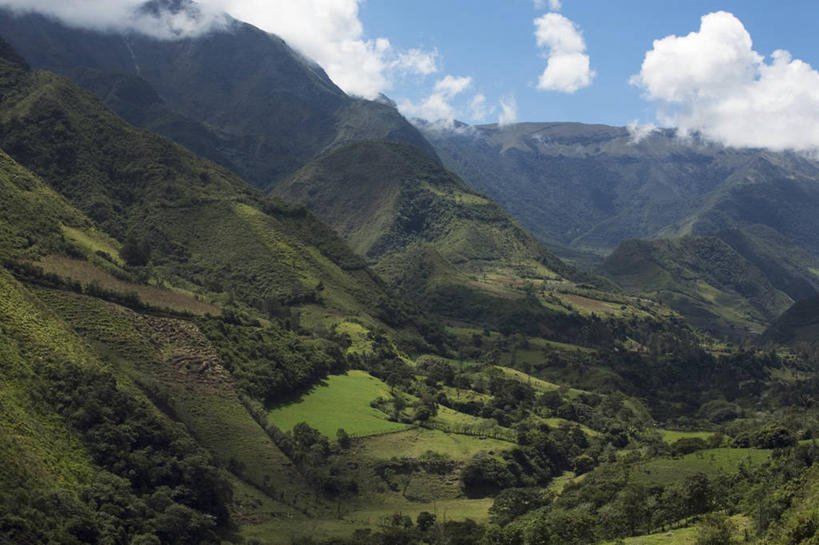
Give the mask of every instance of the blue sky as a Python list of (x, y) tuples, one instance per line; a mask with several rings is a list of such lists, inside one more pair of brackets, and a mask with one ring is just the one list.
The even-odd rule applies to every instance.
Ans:
[[(560, 12), (582, 30), (592, 68), (596, 74), (590, 86), (571, 93), (538, 90), (535, 86), (546, 62), (535, 42), (533, 20), (549, 9), (536, 9), (533, 0), (366, 0), (360, 6), (360, 16), (366, 36), (385, 36), (398, 49), (420, 48), (426, 50), (437, 49), (440, 73), (396, 78), (387, 93), (393, 99), (422, 100), (442, 74), (472, 77), (471, 90), (485, 94), (488, 104), (495, 104), (503, 97), (515, 97), (519, 121), (575, 121), (624, 125), (636, 119), (643, 123), (656, 122), (654, 105), (642, 98), (643, 91), (628, 83), (629, 77), (639, 72), (644, 57), (654, 40), (673, 34), (680, 36), (698, 30), (702, 15), (721, 10), (733, 13), (743, 24), (753, 40), (753, 49), (767, 57), (776, 49), (786, 49), (795, 57), (819, 68), (819, 1), (771, 1), (625, 0), (611, 1), (589, 0), (563, 0)], [(466, 105), (470, 95), (465, 93), (454, 101), (461, 119), (470, 121)]]

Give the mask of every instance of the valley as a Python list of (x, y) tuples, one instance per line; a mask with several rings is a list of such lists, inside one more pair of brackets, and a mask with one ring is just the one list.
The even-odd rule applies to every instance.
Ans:
[[(817, 539), (819, 352), (816, 348), (819, 248), (814, 227), (819, 166), (802, 156), (681, 141), (664, 129), (636, 142), (627, 129), (576, 124), (457, 125), (448, 133), (405, 119), (389, 101), (348, 96), (318, 66), (277, 37), (234, 19), (223, 29), (180, 41), (81, 29), (32, 13), (21, 14), (0, 10), (0, 281), (0, 543), (215, 544), (280, 545), (699, 543), (809, 544)], [(151, 8), (178, 15), (191, 2), (162, 0)]]

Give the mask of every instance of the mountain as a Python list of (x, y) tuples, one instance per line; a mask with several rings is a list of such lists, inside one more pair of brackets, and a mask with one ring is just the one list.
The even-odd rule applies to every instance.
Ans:
[(269, 188), (311, 160), (346, 143), (366, 139), (383, 139), (412, 143), (434, 156), (430, 143), (389, 104), (350, 97), (340, 90), (318, 66), (289, 47), (285, 42), (250, 25), (231, 20), (226, 25), (194, 38), (161, 41), (138, 33), (99, 32), (68, 27), (38, 14), (15, 15), (8, 10), (0, 10), (0, 33), (34, 68), (48, 70), (68, 77), (97, 96), (129, 122), (171, 138), (195, 152), (231, 170), (258, 188)]
[(671, 130), (657, 130), (638, 139), (626, 128), (572, 123), (522, 123), (501, 127), (490, 125), (473, 127), (460, 125), (453, 130), (442, 130), (437, 126), (419, 123), (426, 137), (432, 142), (446, 167), (463, 177), (471, 186), (493, 198), (537, 237), (553, 246), (585, 251), (606, 254), (625, 239), (683, 235), (712, 235), (726, 229), (764, 226), (814, 255), (819, 255), (819, 240), (815, 210), (819, 204), (819, 164), (796, 154), (728, 148), (694, 139), (682, 140)]
[[(535, 291), (547, 285), (556, 287), (591, 281), (590, 277), (567, 266), (518, 225), (494, 202), (473, 190), (459, 178), (441, 167), (436, 160), (415, 146), (398, 143), (370, 141), (348, 145), (310, 163), (275, 188), (273, 194), (285, 200), (302, 204), (338, 232), (357, 253), (365, 257), (389, 284), (413, 300), (426, 301), (428, 308), (463, 319), (475, 317), (474, 308), (483, 305), (477, 301), (485, 297), (484, 306), (496, 306), (497, 300), (514, 301), (522, 308), (529, 306), (521, 289), (527, 281)], [(499, 311), (496, 320), (505, 313)]]
[(770, 283), (763, 272), (718, 237), (683, 237), (678, 239), (640, 240), (624, 241), (605, 261), (601, 270), (630, 293), (649, 296), (675, 309), (693, 325), (719, 336), (733, 336), (749, 333), (761, 333), (765, 327), (789, 307), (793, 300)]
[(693, 325), (716, 335), (741, 336), (747, 333), (759, 334), (795, 301), (819, 293), (819, 259), (800, 248), (771, 229), (763, 226), (754, 226), (744, 229), (728, 229), (711, 236), (699, 237), (685, 236), (671, 239), (625, 240), (605, 260), (599, 270), (631, 294), (655, 298), (678, 311)]
[[(815, 542), (817, 448), (816, 371), (810, 354), (734, 346), (692, 331), (677, 315), (649, 300), (604, 289), (607, 284), (564, 265), (498, 207), (414, 144), (381, 140), (347, 142), (300, 166), (276, 191), (291, 192), (327, 218), (356, 251), (308, 210), (264, 195), (231, 172), (154, 133), (132, 127), (91, 94), (56, 74), (33, 70), (0, 40), (0, 543), (96, 544), (332, 543), (338, 545), (490, 543), (591, 543), (668, 540), (667, 532), (711, 544), (735, 541)], [(720, 237), (685, 238), (643, 253), (667, 256), (682, 285), (695, 275), (757, 304), (760, 314), (773, 304), (769, 294), (811, 291), (811, 254), (798, 252), (774, 264), (794, 247), (776, 232), (743, 230)], [(187, 5), (184, 0), (158, 0), (153, 6)]]
[(389, 299), (376, 276), (329, 231), (306, 212), (263, 197), (235, 175), (200, 158), (165, 139), (127, 125), (88, 94), (62, 78), (46, 72), (20, 70), (6, 65), (3, 70), (0, 133), (0, 147), (59, 191), (109, 235), (123, 244), (129, 239), (141, 240), (150, 247), (154, 269), (170, 281), (175, 279), (211, 293), (230, 292), (247, 302), (262, 296), (283, 304), (307, 304), (316, 301), (342, 312), (360, 311), (359, 300), (376, 313), (374, 302)]
[(764, 333), (762, 340), (772, 342), (784, 344), (791, 344), (799, 342), (815, 343), (819, 336), (819, 295), (798, 301), (777, 319)]
[[(566, 267), (487, 198), (474, 192), (442, 168), (429, 142), (390, 105), (348, 97), (329, 80), (322, 70), (291, 50), (279, 39), (240, 22), (193, 39), (162, 41), (136, 35), (120, 35), (72, 29), (37, 15), (16, 16), (6, 13), (0, 19), (0, 28), (33, 66), (62, 72), (87, 88), (131, 122), (170, 137), (248, 179), (258, 187), (313, 183), (313, 195), (337, 208), (329, 211), (310, 204), (321, 220), (338, 230), (360, 255), (369, 254), (376, 269), (392, 288), (416, 301), (424, 301), (427, 309), (450, 308), (453, 316), (499, 323), (523, 307), (530, 326), (556, 319), (542, 304), (528, 300), (523, 287), (550, 283), (550, 290), (575, 287), (561, 278), (585, 282), (589, 278)], [(109, 213), (103, 198), (93, 211), (84, 207), (95, 221), (121, 226), (118, 215), (107, 221), (102, 216)], [(315, 300), (315, 286), (327, 284), (311, 278), (294, 300)], [(384, 225), (365, 227), (341, 224), (359, 222), (383, 204), (377, 213)], [(293, 202), (306, 203), (304, 196), (284, 188), (275, 194)], [(315, 172), (335, 170), (331, 184), (313, 180)], [(347, 193), (365, 188), (380, 190), (369, 197), (365, 192), (354, 193), (362, 198), (353, 202)], [(260, 284), (276, 275), (266, 270), (254, 276)], [(384, 184), (368, 185), (377, 173), (384, 178)], [(229, 270), (242, 260), (235, 259), (219, 265)], [(299, 282), (278, 282), (292, 290)], [(562, 314), (568, 301), (556, 305)], [(400, 209), (400, 222), (391, 216)], [(368, 247), (377, 241), (381, 248)]]
[(265, 197), (234, 175), (166, 139), (128, 125), (94, 97), (60, 76), (30, 69), (4, 42), (0, 42), (0, 150), (0, 194), (0, 367), (3, 373), (0, 436), (0, 542), (124, 543), (131, 538), (151, 543), (219, 543), (237, 528), (230, 517), (261, 501), (278, 516), (328, 516), (333, 507), (328, 501), (303, 502), (313, 487), (291, 460), (283, 434), (263, 418), (266, 406), (318, 382), (329, 373), (374, 356), (345, 351), (353, 343), (382, 342), (379, 358), (407, 357), (405, 350), (430, 350), (418, 328), (436, 329), (392, 292), (341, 241), (308, 212)]

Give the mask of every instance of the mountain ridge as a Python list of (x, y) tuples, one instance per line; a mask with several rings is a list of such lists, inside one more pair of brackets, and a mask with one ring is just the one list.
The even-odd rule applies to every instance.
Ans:
[(819, 165), (794, 153), (774, 153), (763, 150), (737, 150), (693, 139), (679, 139), (672, 130), (657, 130), (639, 139), (626, 128), (570, 123), (526, 123), (499, 128), (493, 125), (443, 130), (421, 123), (420, 128), (436, 147), (445, 165), (507, 208), (522, 224), (547, 243), (601, 253), (611, 251), (621, 240), (679, 235), (708, 235), (729, 228), (760, 224), (770, 227), (816, 255), (819, 250), (809, 209), (816, 205), (819, 192), (811, 181), (819, 175)]
[(359, 139), (383, 138), (409, 142), (436, 156), (433, 149), (412, 125), (388, 104), (346, 96), (327, 76), (321, 68), (290, 48), (282, 39), (232, 19), (227, 25), (194, 38), (159, 40), (136, 34), (121, 34), (73, 29), (37, 14), (19, 15), (0, 9), (0, 32), (32, 66), (65, 75), (97, 95), (128, 121), (154, 130), (231, 169), (258, 188), (269, 188), (312, 159), (347, 142)]

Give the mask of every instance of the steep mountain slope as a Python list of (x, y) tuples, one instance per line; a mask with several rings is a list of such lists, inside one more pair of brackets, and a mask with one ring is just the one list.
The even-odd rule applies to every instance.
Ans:
[(762, 150), (733, 150), (695, 140), (679, 141), (672, 131), (656, 131), (637, 141), (626, 128), (570, 123), (522, 123), (501, 128), (491, 125), (477, 127), (459, 126), (453, 132), (426, 126), (423, 130), (448, 168), (497, 201), (537, 237), (552, 244), (607, 253), (624, 239), (688, 234), (709, 235), (730, 228), (764, 225), (813, 254), (819, 254), (819, 243), (816, 210), (819, 205), (819, 164), (796, 155), (773, 153)]
[(819, 257), (806, 251), (770, 228), (760, 225), (754, 225), (739, 229), (728, 229), (714, 234), (763, 272), (770, 283), (793, 299), (798, 300), (812, 296), (819, 293)]
[(275, 189), (274, 194), (302, 203), (326, 221), (347, 239), (356, 252), (374, 259), (403, 249), (416, 242), (435, 242), (443, 256), (453, 263), (462, 264), (478, 261), (511, 260), (515, 258), (541, 259), (561, 274), (568, 275), (572, 272), (519, 227), (492, 201), (470, 189), (464, 182), (444, 169), (431, 157), (413, 146), (383, 142), (367, 142), (348, 146), (306, 166), (285, 183)]
[(247, 304), (317, 306), (338, 314), (360, 314), (378, 322), (376, 315), (400, 322), (407, 314), (390, 312), (390, 298), (375, 275), (330, 232), (308, 213), (262, 197), (232, 173), (200, 159), (169, 141), (125, 124), (90, 95), (57, 76), (42, 72), (31, 72), (7, 61), (1, 63), (0, 146), (58, 190), (108, 234), (123, 243), (133, 239), (148, 247), (155, 276), (210, 297), (236, 296)]
[(429, 307), (448, 313), (442, 297), (460, 301), (450, 311), (463, 319), (467, 307), (481, 307), (481, 297), (517, 302), (520, 307), (527, 307), (523, 282), (530, 282), (532, 290), (572, 285), (587, 278), (564, 264), (521, 228), (494, 202), (470, 189), (463, 181), (444, 169), (433, 158), (412, 145), (384, 142), (366, 142), (348, 145), (308, 165), (274, 189), (274, 195), (304, 205), (341, 234), (356, 252), (366, 257), (385, 279), (414, 300), (425, 301)]
[(798, 301), (776, 320), (764, 333), (761, 340), (785, 344), (801, 342), (815, 343), (819, 338), (819, 295)]
[(330, 81), (322, 69), (288, 47), (283, 41), (252, 26), (235, 21), (197, 38), (163, 41), (136, 34), (116, 34), (73, 29), (36, 14), (17, 16), (0, 9), (0, 32), (33, 66), (65, 75), (94, 93), (130, 122), (157, 132), (230, 169), (257, 187), (268, 188), (312, 159), (349, 141), (378, 138), (411, 143), (435, 155), (429, 143), (391, 105), (349, 97)]
[[(0, 428), (0, 542), (124, 543), (133, 538), (152, 543), (212, 543), (226, 540), (235, 526), (228, 518), (264, 500), (267, 516), (328, 516), (334, 507), (322, 497), (306, 503), (315, 490), (274, 438), (285, 441), (272, 423), (262, 426), (253, 413), (347, 366), (344, 339), (333, 328), (351, 318), (363, 337), (378, 327), (383, 358), (398, 358), (397, 345), (427, 348), (411, 321), (419, 316), (391, 293), (339, 239), (307, 212), (262, 197), (232, 174), (155, 135), (130, 127), (87, 93), (55, 74), (33, 72), (0, 42), (0, 141), (20, 160), (39, 173), (42, 179), (0, 150), (0, 392), (3, 398)], [(131, 262), (131, 240), (145, 261)]]
[(629, 240), (622, 243), (605, 260), (599, 270), (631, 293), (658, 298), (677, 310), (699, 328), (721, 335), (739, 334), (744, 331), (758, 333), (770, 324), (794, 301), (815, 296), (819, 291), (819, 258), (807, 252), (772, 229), (761, 225), (754, 225), (743, 228), (728, 229), (706, 237), (684, 237), (673, 239), (658, 239), (647, 241)]
[[(265, 198), (228, 172), (155, 135), (130, 127), (91, 96), (53, 74), (31, 72), (0, 40), (0, 149), (0, 232), (0, 543), (177, 544), (260, 543), (408, 544), (435, 543), (608, 543), (724, 509), (743, 509), (760, 523), (795, 499), (781, 542), (795, 543), (815, 532), (815, 475), (807, 474), (803, 497), (795, 496), (791, 480), (819, 457), (815, 446), (797, 445), (797, 438), (817, 437), (816, 378), (810, 363), (782, 358), (774, 351), (739, 350), (695, 334), (676, 316), (648, 301), (580, 285), (583, 278), (548, 253), (492, 203), (412, 145), (373, 141), (348, 145), (308, 165), (287, 183), (324, 211), (390, 281), (443, 315), (455, 308), (474, 322), (427, 323), (371, 273), (364, 261), (307, 211)], [(695, 271), (725, 285), (755, 281), (756, 275), (735, 275), (732, 263)], [(775, 271), (793, 290), (806, 289), (790, 268), (811, 262), (799, 254)], [(778, 244), (774, 236), (748, 242), (751, 254), (764, 262)], [(682, 253), (693, 265), (721, 254), (694, 247)], [(365, 212), (347, 217), (358, 204)]]
[(759, 333), (792, 303), (792, 299), (772, 285), (762, 271), (718, 237), (683, 237), (678, 239), (645, 241), (631, 240), (622, 243), (604, 262), (602, 270), (630, 293), (650, 296), (678, 311), (693, 325), (717, 335), (734, 335), (748, 333)]

